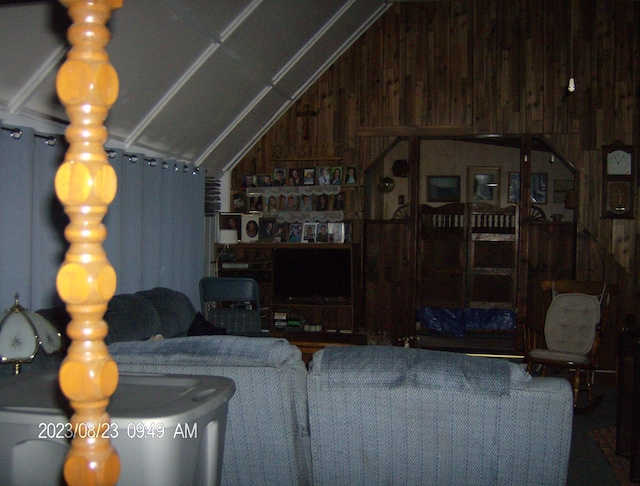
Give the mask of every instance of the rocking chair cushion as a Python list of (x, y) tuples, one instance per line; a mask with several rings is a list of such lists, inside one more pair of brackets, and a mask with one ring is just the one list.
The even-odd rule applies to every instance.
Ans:
[(550, 305), (547, 312), (544, 330), (545, 338), (549, 350), (579, 355), (585, 355), (589, 353), (593, 345), (596, 333), (596, 327), (600, 319), (600, 301), (598, 296), (578, 293), (563, 293), (555, 296)]
[(529, 352), (529, 356), (532, 360), (553, 361), (558, 362), (573, 363), (579, 365), (583, 365), (587, 364), (589, 360), (587, 355), (557, 351), (545, 349), (533, 349)]

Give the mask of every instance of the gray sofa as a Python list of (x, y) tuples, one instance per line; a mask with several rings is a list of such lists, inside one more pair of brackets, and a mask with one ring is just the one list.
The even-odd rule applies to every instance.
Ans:
[[(460, 354), (383, 346), (330, 347), (316, 353), (307, 371), (298, 348), (279, 338), (203, 335), (216, 333), (182, 295), (168, 289), (154, 289), (130, 296), (114, 297), (104, 318), (110, 324), (109, 351), (123, 372), (220, 375), (233, 379), (237, 389), (229, 404), (222, 474), (222, 485), (412, 485), (562, 485), (566, 481), (571, 437), (573, 412), (571, 387), (566, 380), (555, 378), (531, 378), (520, 365), (504, 360), (471, 357)], [(59, 360), (43, 357), (32, 370), (59, 365)], [(161, 333), (165, 340), (147, 339)]]
[(381, 346), (330, 347), (316, 353), (307, 373), (299, 350), (282, 339), (227, 336), (210, 336), (141, 343), (114, 343), (109, 348), (120, 369), (126, 372), (216, 374), (233, 378), (238, 389), (230, 401), (222, 476), (222, 485), (470, 485), (563, 485), (566, 481), (571, 440), (573, 411), (571, 387), (566, 380), (555, 378), (532, 378), (518, 365), (505, 360), (471, 357), (462, 354)]

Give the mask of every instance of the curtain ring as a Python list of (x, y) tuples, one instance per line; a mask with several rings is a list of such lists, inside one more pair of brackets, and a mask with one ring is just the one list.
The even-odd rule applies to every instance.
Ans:
[(148, 161), (147, 162), (150, 167), (155, 167), (157, 164), (157, 162), (155, 158), (151, 158), (153, 159), (148, 159)]
[(183, 168), (182, 172), (185, 173), (189, 172), (188, 171), (188, 166), (185, 164), (183, 167)]
[(134, 164), (137, 163), (138, 159), (137, 155), (133, 154), (131, 155), (129, 155), (129, 161)]
[(15, 128), (11, 130), (11, 137), (17, 140), (21, 138), (23, 134), (23, 132), (22, 130), (18, 128)]
[(106, 151), (108, 158), (112, 159), (116, 157), (116, 151), (112, 149), (108, 149), (110, 150), (106, 150)]
[(167, 161), (163, 161), (162, 164), (162, 169), (167, 169), (168, 167), (168, 163)]
[(46, 136), (45, 143), (49, 146), (55, 146), (57, 142), (56, 136), (51, 135), (47, 137)]

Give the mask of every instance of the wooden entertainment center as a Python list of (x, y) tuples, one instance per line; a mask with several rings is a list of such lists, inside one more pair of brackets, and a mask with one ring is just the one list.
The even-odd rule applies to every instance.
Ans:
[[(299, 336), (316, 336), (311, 340), (318, 341), (318, 335), (326, 341), (350, 341), (349, 336), (361, 329), (361, 283), (359, 277), (359, 265), (361, 249), (359, 244), (287, 243), (239, 243), (234, 245), (216, 245), (216, 256), (219, 277), (241, 277), (252, 278), (259, 283), (261, 300), (260, 304), (263, 322), (263, 327), (275, 335), (286, 335), (290, 340)], [(310, 258), (321, 252), (326, 255), (334, 251), (349, 251), (351, 268), (350, 297), (333, 297), (321, 296), (305, 298), (281, 298), (274, 293), (275, 275), (274, 262), (278, 261), (273, 254), (279, 250), (299, 250), (309, 253)], [(330, 287), (332, 282), (326, 282), (322, 284)], [(275, 317), (281, 317), (277, 326)], [(327, 265), (331, 266), (331, 261), (326, 261)]]

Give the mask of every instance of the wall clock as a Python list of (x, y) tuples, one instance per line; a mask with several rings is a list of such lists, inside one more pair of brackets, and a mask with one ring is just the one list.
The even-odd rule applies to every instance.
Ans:
[(603, 197), (602, 208), (602, 218), (625, 218), (629, 219), (634, 217), (633, 207), (634, 197), (635, 157), (635, 151), (633, 146), (624, 145), (620, 142), (615, 142), (611, 145), (603, 146), (603, 166), (602, 193)]

